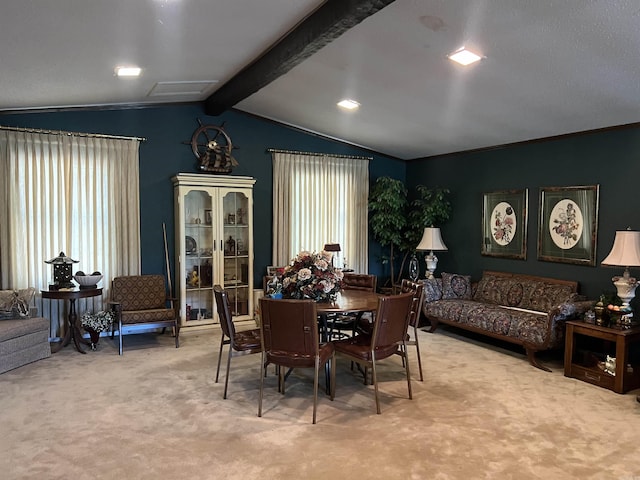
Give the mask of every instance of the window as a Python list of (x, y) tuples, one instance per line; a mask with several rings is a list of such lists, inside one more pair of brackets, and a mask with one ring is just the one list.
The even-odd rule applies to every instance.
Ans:
[[(47, 289), (51, 279), (51, 266), (43, 262), (55, 257), (61, 252), (80, 262), (73, 265), (73, 272), (81, 270), (88, 274), (98, 270), (104, 275), (101, 286), (108, 287), (111, 278), (116, 275), (140, 273), (138, 139), (116, 139), (74, 134), (7, 130), (1, 129), (0, 135), (0, 213), (0, 288), (11, 289), (31, 287)], [(102, 308), (101, 298), (94, 309)], [(49, 316), (58, 322), (58, 315)]]
[(368, 272), (368, 159), (363, 158), (292, 152), (273, 151), (273, 261), (275, 265), (286, 265), (301, 250), (320, 251), (326, 243), (340, 243), (342, 261), (346, 261), (347, 267), (360, 272)]

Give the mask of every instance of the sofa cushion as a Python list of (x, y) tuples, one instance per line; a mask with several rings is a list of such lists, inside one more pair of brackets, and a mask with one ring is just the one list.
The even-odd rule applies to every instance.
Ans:
[(463, 275), (446, 273), (442, 272), (442, 299), (472, 299), (471, 278), (472, 277)]
[(523, 277), (507, 277), (497, 276), (485, 273), (479, 283), (473, 299), (484, 303), (514, 307), (541, 312), (547, 312), (555, 306), (572, 299), (574, 295), (573, 288), (569, 285), (548, 283), (542, 280)]
[(48, 337), (50, 327), (49, 320), (42, 317), (33, 317), (35, 318), (21, 319), (10, 319), (0, 320), (0, 342), (4, 342), (11, 339), (37, 332), (45, 332)]
[(424, 312), (427, 316), (455, 322), (462, 325), (489, 332), (493, 334), (513, 338), (535, 347), (542, 346), (546, 343), (548, 316), (540, 312), (517, 310), (496, 305), (480, 303), (474, 300), (442, 300), (433, 302), (424, 306)]

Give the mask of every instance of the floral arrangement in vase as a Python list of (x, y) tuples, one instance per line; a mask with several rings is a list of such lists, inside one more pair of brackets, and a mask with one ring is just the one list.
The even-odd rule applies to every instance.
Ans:
[(87, 312), (81, 316), (81, 324), (85, 331), (90, 334), (91, 342), (91, 349), (95, 350), (101, 332), (110, 329), (116, 318), (115, 312), (111, 311), (101, 311), (94, 314)]
[(300, 299), (312, 299), (316, 301), (331, 301), (335, 300), (337, 293), (341, 291), (343, 275), (342, 270), (334, 268), (331, 262), (332, 256), (330, 252), (323, 251), (319, 253), (303, 251), (298, 254), (284, 270), (281, 278), (283, 298)]

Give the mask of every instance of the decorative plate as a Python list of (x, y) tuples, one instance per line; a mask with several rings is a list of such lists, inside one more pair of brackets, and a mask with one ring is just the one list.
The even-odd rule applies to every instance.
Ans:
[(186, 254), (195, 254), (197, 249), (197, 244), (194, 238), (190, 236), (186, 236), (185, 239), (185, 246)]

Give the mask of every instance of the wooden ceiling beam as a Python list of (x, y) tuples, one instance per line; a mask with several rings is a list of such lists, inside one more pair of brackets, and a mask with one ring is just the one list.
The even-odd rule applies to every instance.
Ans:
[(348, 30), (396, 0), (328, 0), (285, 36), (213, 93), (205, 101), (205, 113), (209, 115), (219, 115), (281, 76)]

